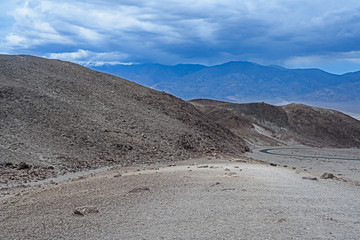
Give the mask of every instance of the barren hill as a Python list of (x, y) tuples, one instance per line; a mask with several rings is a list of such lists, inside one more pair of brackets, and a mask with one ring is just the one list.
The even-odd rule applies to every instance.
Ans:
[(210, 118), (220, 124), (228, 128), (254, 145), (268, 144), (275, 145), (280, 145), (295, 142), (307, 145), (321, 147), (360, 147), (360, 121), (355, 119), (340, 112), (333, 110), (308, 106), (301, 104), (291, 104), (283, 106), (275, 106), (264, 103), (237, 104), (204, 99), (200, 99), (190, 101)]
[[(240, 137), (210, 120), (191, 104), (163, 92), (158, 92), (120, 78), (91, 70), (73, 63), (28, 56), (16, 56), (0, 55), (0, 161), (3, 171), (18, 168), (28, 169), (31, 164), (34, 176), (45, 169), (51, 169), (55, 175), (57, 171), (72, 171), (108, 165), (114, 163), (126, 165), (147, 163), (151, 162), (176, 160), (203, 155), (228, 154), (236, 155), (246, 150), (246, 145)], [(19, 162), (26, 162), (21, 166)]]

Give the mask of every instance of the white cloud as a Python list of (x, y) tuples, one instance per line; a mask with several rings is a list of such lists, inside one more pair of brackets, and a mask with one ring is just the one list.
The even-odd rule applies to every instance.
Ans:
[(110, 65), (119, 64), (131, 64), (133, 63), (125, 62), (129, 55), (123, 53), (115, 52), (108, 52), (104, 53), (94, 52), (87, 50), (79, 49), (78, 51), (74, 52), (51, 53), (47, 56), (43, 56), (53, 59), (58, 59), (66, 61), (69, 61), (88, 66), (100, 66), (106, 64), (112, 64)]
[(72, 61), (76, 60), (83, 59), (87, 58), (90, 54), (90, 52), (86, 50), (79, 49), (77, 52), (73, 52), (57, 53), (52, 53), (50, 54), (50, 58), (57, 59), (65, 60), (68, 61)]
[(6, 36), (6, 40), (7, 42), (10, 46), (21, 45), (25, 45), (26, 43), (26, 39), (24, 37), (14, 34), (15, 33), (10, 33), (10, 34)]

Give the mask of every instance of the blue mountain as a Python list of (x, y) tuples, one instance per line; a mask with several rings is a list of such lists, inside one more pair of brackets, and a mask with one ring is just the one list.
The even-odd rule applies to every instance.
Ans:
[(342, 75), (337, 75), (328, 73), (319, 69), (288, 69), (277, 66), (265, 66), (245, 61), (235, 61), (213, 66), (208, 66), (189, 64), (182, 64), (171, 66), (156, 64), (112, 65), (108, 65), (93, 67), (94, 70), (105, 72), (130, 80), (145, 86), (153, 88), (157, 90), (164, 91), (186, 100), (200, 98), (207, 98), (220, 100), (240, 102), (253, 101), (262, 101), (323, 102), (329, 103), (336, 102), (360, 102), (360, 72), (349, 73)]

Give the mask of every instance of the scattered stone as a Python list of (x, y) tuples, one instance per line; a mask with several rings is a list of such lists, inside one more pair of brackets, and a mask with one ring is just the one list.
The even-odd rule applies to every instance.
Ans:
[(220, 167), (210, 166), (210, 169), (215, 169)]
[(213, 187), (220, 184), (220, 182), (216, 182), (216, 183), (211, 185), (211, 187)]
[(76, 177), (70, 180), (71, 181), (79, 181), (86, 178), (84, 177), (86, 176), (78, 176), (80, 177)]
[(93, 213), (98, 213), (99, 211), (96, 207), (92, 206), (82, 206), (80, 207), (76, 207), (74, 211), (74, 214), (83, 216)]
[(4, 165), (6, 166), (4, 167), (12, 167), (14, 165), (10, 162), (6, 162)]
[(123, 175), (120, 173), (118, 173), (113, 176), (114, 178), (121, 177)]
[(227, 172), (229, 173), (225, 173), (225, 175), (230, 176), (234, 176), (238, 174), (235, 172)]
[(221, 191), (234, 191), (236, 189), (234, 188), (223, 188), (225, 189), (221, 189)]
[(239, 162), (246, 163), (248, 161), (240, 159), (236, 159), (235, 162)]
[(311, 180), (317, 181), (319, 180), (315, 177), (302, 177), (302, 179)]
[(333, 179), (338, 177), (335, 176), (331, 173), (325, 173), (323, 174), (322, 174), (321, 178), (324, 179)]
[(199, 165), (201, 166), (197, 166), (197, 168), (208, 168), (210, 166), (206, 165)]
[(129, 193), (137, 193), (145, 191), (149, 191), (150, 189), (147, 187), (138, 187), (140, 188), (135, 188), (129, 191)]
[(287, 220), (283, 218), (280, 219), (275, 222), (279, 223), (284, 222)]
[(230, 169), (229, 168), (225, 168), (224, 172), (225, 171), (230, 171)]
[(239, 168), (239, 166), (234, 166), (234, 168)]
[(283, 165), (283, 167), (287, 168), (288, 166), (287, 165)]
[(270, 163), (270, 166), (277, 166), (277, 164), (275, 163)]
[(24, 162), (21, 162), (18, 167), (17, 169), (20, 170), (26, 169), (30, 169), (31, 167), (31, 166)]

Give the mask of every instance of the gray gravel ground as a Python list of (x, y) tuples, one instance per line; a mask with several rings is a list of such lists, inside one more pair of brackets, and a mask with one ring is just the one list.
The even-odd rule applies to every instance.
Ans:
[[(302, 177), (314, 177), (308, 173), (282, 167), (274, 167), (267, 164), (248, 163), (225, 160), (209, 160), (203, 159), (183, 162), (176, 166), (137, 168), (120, 168), (79, 179), (29, 188), (21, 194), (3, 201), (0, 207), (0, 239), (7, 239), (360, 239), (360, 195), (359, 186), (345, 182), (328, 179), (308, 180)], [(74, 215), (74, 208), (85, 205), (95, 206), (100, 212), (82, 216)]]

